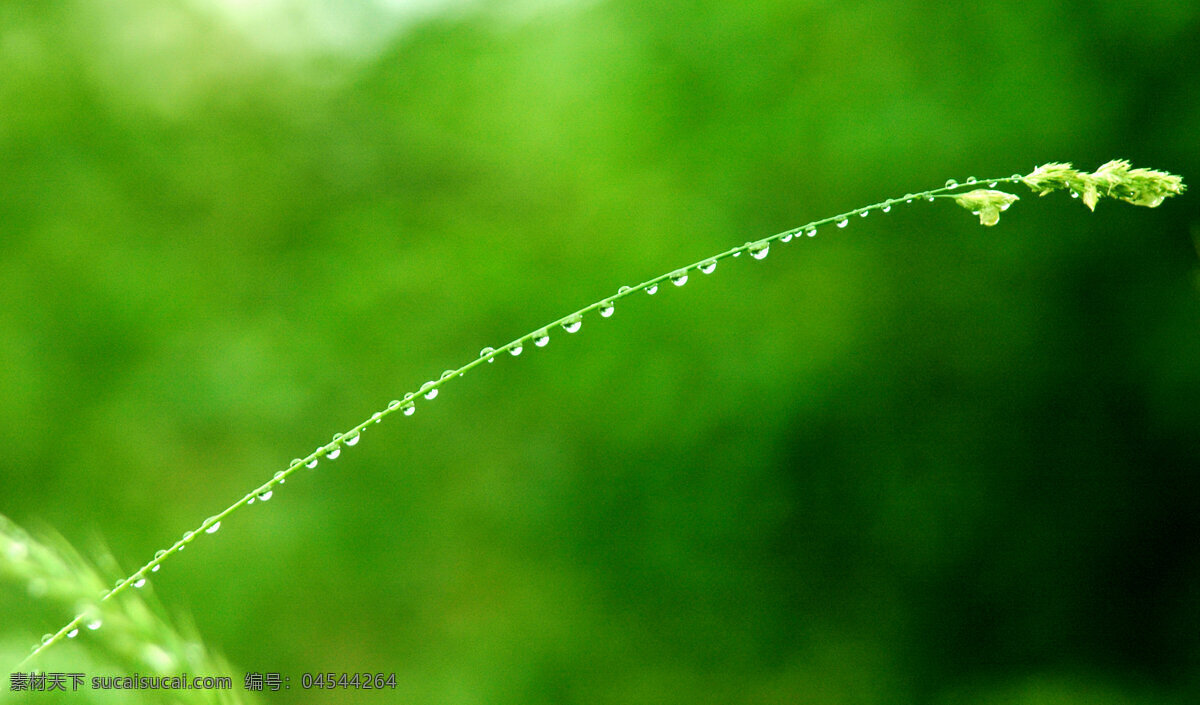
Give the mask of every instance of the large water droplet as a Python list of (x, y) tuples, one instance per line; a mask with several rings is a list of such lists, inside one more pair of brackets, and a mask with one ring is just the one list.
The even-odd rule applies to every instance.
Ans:
[(785, 233), (779, 238), (781, 243), (787, 243), (791, 241), (794, 236), (794, 233), (789, 232)]
[(717, 266), (717, 260), (709, 260), (699, 265), (699, 270), (704, 274), (710, 274), (714, 272)]
[[(205, 529), (205, 534), (214, 534), (220, 529), (221, 525), (221, 521), (216, 521)], [(214, 517), (210, 517), (207, 521), (211, 521)]]
[(419, 393), (423, 394), (426, 399), (431, 400), (435, 398), (438, 393), (438, 389), (435, 388), (435, 382), (429, 381), (421, 386)]
[(562, 323), (562, 328), (569, 333), (574, 333), (580, 330), (582, 323), (582, 319), (578, 317), (574, 317)]
[(535, 334), (534, 341), (535, 346), (540, 347), (545, 347), (550, 341), (549, 333), (544, 330)]
[(761, 260), (768, 256), (769, 252), (769, 245), (765, 244), (752, 246), (752, 247), (749, 251), (752, 257), (757, 260)]
[(601, 317), (606, 318), (611, 317), (614, 312), (615, 308), (611, 301), (605, 301), (599, 309), (599, 313)]
[(402, 412), (406, 416), (412, 416), (415, 412), (416, 408), (412, 403), (408, 403), (410, 404), (405, 405)]
[(424, 398), (428, 400), (432, 400), (438, 396), (439, 390), (435, 388), (429, 390), (424, 394)]
[(885, 205), (881, 209), (883, 213), (887, 213), (890, 212), (891, 208), (892, 207), (890, 203)]
[(146, 578), (140, 576), (133, 584), (133, 588), (140, 588), (144, 587), (147, 582)]
[(495, 349), (491, 347), (484, 347), (480, 353), (480, 357), (484, 357), (488, 358), (486, 362), (490, 363), (494, 361), (494, 357)]
[(268, 489), (257, 494), (257, 498), (261, 501), (265, 502), (271, 499), (273, 495), (273, 490)]
[(68, 632), (66, 636), (71, 639), (75, 638), (79, 632), (79, 628), (74, 628)]
[(658, 285), (652, 285), (645, 290), (648, 295), (653, 295), (657, 293), (658, 289)]
[(305, 466), (311, 469), (316, 467), (319, 463), (319, 458), (315, 457), (309, 462)]
[(360, 432), (354, 432), (349, 436), (344, 439), (345, 445), (351, 447), (356, 446), (360, 439)]
[(669, 276), (671, 283), (678, 287), (685, 285), (688, 279), (688, 275), (686, 271), (681, 270), (673, 273)]
[(523, 346), (519, 345), (515, 345), (509, 348), (509, 353), (513, 356), (519, 356), (523, 350)]
[(15, 562), (23, 561), (28, 556), (29, 550), (26, 544), (21, 541), (13, 541), (6, 550), (6, 554), (10, 561)]
[(945, 183), (945, 188), (954, 188), (959, 186), (957, 181), (953, 179), (948, 179)]
[(815, 236), (817, 233), (817, 229), (814, 225), (809, 227), (804, 230), (806, 236), (811, 237)]
[(838, 221), (837, 220), (836, 226), (839, 228), (845, 228), (848, 224), (848, 219), (842, 219)]
[(327, 450), (326, 454), (326, 458), (330, 460), (335, 460), (340, 456), (341, 452), (341, 447), (334, 447)]

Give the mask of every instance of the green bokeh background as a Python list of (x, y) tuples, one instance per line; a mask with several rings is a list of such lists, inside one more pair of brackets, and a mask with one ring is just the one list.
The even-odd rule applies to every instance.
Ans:
[[(721, 265), (713, 275), (620, 303), (614, 316), (458, 379), (411, 418), (392, 416), (339, 458), (288, 482), (268, 505), (245, 508), (154, 576), (155, 596), (241, 672), (395, 671), (398, 703), (907, 703), (1003, 705), (1186, 703), (1200, 699), (1200, 219), (1194, 190), (1153, 210), (1104, 201), (1094, 214), (1061, 193), (1040, 200), (1024, 190), (994, 229), (945, 201), (898, 209)], [(196, 2), (4, 2), (0, 12), (0, 512), (30, 529), (53, 529), (86, 553), (111, 552), (128, 572), (299, 456), (433, 377), (605, 295), (745, 241), (953, 178), (1011, 175), (1056, 160), (1091, 169), (1114, 157), (1200, 179), (1200, 5), (1178, 1), (945, 5), (914, 2), (504, 2), (415, 9), (284, 0), (258, 7)], [(30, 605), (20, 585), (2, 585), (0, 636), (12, 658), (71, 615)], [(293, 692), (271, 702), (389, 702), (392, 696)]]

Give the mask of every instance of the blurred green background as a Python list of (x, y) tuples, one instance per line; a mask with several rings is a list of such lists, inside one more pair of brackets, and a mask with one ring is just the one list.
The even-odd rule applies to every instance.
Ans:
[[(1094, 214), (1063, 194), (1023, 198), (991, 229), (948, 202), (913, 205), (773, 248), (765, 261), (733, 260), (682, 288), (622, 301), (611, 320), (588, 317), (581, 333), (472, 372), (409, 417), (370, 427), (357, 447), (286, 484), (268, 505), (245, 508), (154, 575), (154, 594), (242, 671), (278, 671), (294, 680), (287, 702), (390, 701), (389, 696), (297, 692), (304, 671), (395, 671), (400, 703), (872, 703), (1065, 704), (1188, 703), (1200, 698), (1200, 221), (1194, 187), (1200, 175), (1200, 5), (1176, 1), (951, 5), (913, 2), (656, 2), (342, 3), (311, 0), (89, 3), (65, 1), (0, 3), (0, 512), (29, 528), (54, 529), (86, 553), (112, 552), (128, 572), (289, 463), (428, 379), (604, 295), (749, 240), (953, 178), (1001, 176), (1064, 160), (1089, 170), (1114, 157), (1183, 175), (1194, 190), (1154, 211), (1105, 200)], [(0, 636), (11, 656), (69, 617), (4, 584)]]

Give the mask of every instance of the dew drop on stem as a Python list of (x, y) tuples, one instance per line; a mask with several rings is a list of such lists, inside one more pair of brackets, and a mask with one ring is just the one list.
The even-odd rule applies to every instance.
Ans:
[(536, 334), (534, 338), (534, 345), (537, 347), (544, 347), (551, 341), (547, 331), (543, 330)]
[(959, 185), (957, 181), (953, 179), (948, 179), (945, 183), (945, 188), (955, 188)]
[(669, 276), (671, 283), (678, 287), (685, 285), (688, 279), (688, 274), (684, 271), (681, 270), (673, 273)]
[(648, 295), (653, 295), (657, 293), (658, 289), (658, 285), (652, 285), (645, 290)]
[(360, 439), (360, 432), (355, 432), (349, 436), (344, 439), (345, 445), (351, 447), (356, 446)]
[(787, 243), (791, 241), (794, 237), (794, 233), (789, 232), (785, 233), (779, 238), (781, 243)]
[(67, 638), (72, 639), (76, 637), (79, 633), (79, 628), (73, 628), (66, 634)]
[[(204, 530), (206, 534), (214, 534), (220, 529), (221, 525), (221, 521), (216, 521), (213, 523)], [(212, 521), (215, 517), (210, 517), (207, 521)]]
[(95, 631), (99, 629), (102, 625), (102, 620), (98, 618), (93, 620), (86, 624), (87, 629)]
[(702, 273), (707, 275), (713, 273), (717, 266), (717, 260), (710, 260), (699, 265), (699, 269)]
[(520, 345), (516, 345), (509, 348), (509, 353), (513, 356), (519, 356), (522, 352), (524, 348)]
[(764, 244), (753, 246), (749, 251), (751, 256), (756, 260), (761, 260), (768, 256), (769, 252), (769, 245)]
[(881, 210), (885, 214), (890, 212), (891, 208), (892, 207), (890, 203), (888, 204), (883, 206)]
[(568, 333), (574, 333), (579, 331), (582, 325), (582, 319), (578, 317), (574, 317), (562, 323), (562, 328)]
[(480, 357), (487, 358), (487, 362), (491, 364), (494, 360), (495, 349), (491, 347), (484, 347), (480, 353)]
[(836, 226), (839, 228), (845, 228), (848, 224), (848, 219), (842, 219), (838, 221), (837, 220)]
[(408, 403), (403, 409), (402, 413), (406, 416), (412, 416), (415, 412), (416, 408), (414, 404)]
[(817, 233), (817, 229), (814, 225), (809, 227), (804, 230), (806, 236), (810, 237), (814, 237)]
[(599, 313), (601, 317), (606, 318), (611, 317), (614, 312), (615, 308), (611, 301), (606, 301), (601, 305), (599, 309)]
[(139, 589), (144, 587), (147, 583), (147, 579), (143, 577), (139, 577), (133, 584), (133, 587)]

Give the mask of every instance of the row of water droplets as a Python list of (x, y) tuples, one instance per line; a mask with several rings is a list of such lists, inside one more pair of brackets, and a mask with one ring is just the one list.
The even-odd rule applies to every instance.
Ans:
[[(823, 219), (736, 247), (634, 286), (621, 286), (615, 295), (601, 300), (497, 348), (485, 346), (476, 359), (455, 370), (447, 370), (435, 381), (426, 382), (417, 392), (411, 392), (388, 403), (387, 407), (345, 433), (336, 434), (330, 443), (320, 446), (305, 457), (293, 459), (286, 470), (276, 472), (271, 480), (257, 488), (223, 511), (206, 519), (196, 530), (186, 532), (171, 548), (158, 551), (153, 559), (133, 574), (117, 583), (100, 601), (108, 600), (129, 587), (141, 588), (147, 583), (147, 574), (157, 572), (162, 562), (172, 554), (181, 551), (201, 534), (214, 535), (221, 527), (222, 520), (242, 506), (270, 500), (277, 486), (284, 484), (289, 476), (300, 468), (316, 468), (321, 459), (336, 460), (345, 448), (355, 446), (368, 426), (379, 423), (388, 415), (400, 411), (405, 417), (415, 414), (417, 397), (430, 401), (438, 396), (440, 387), (449, 379), (460, 376), (481, 363), (491, 363), (504, 353), (514, 357), (521, 355), (529, 341), (538, 349), (547, 346), (550, 340), (550, 331), (557, 327), (570, 334), (581, 331), (584, 316), (594, 310), (604, 319), (613, 316), (616, 301), (643, 291), (649, 295), (656, 295), (660, 284), (668, 282), (677, 287), (685, 286), (693, 270), (705, 275), (712, 274), (721, 260), (740, 257), (745, 251), (755, 260), (765, 260), (773, 242), (788, 243), (801, 236), (814, 237), (822, 225), (832, 223), (844, 229), (854, 216), (866, 218), (873, 210), (888, 214), (894, 205), (907, 204), (922, 200), (931, 201), (952, 191), (986, 182), (989, 188), (1003, 182), (1019, 182), (1023, 176), (1015, 174), (1009, 177), (979, 180), (969, 176), (962, 185), (952, 178), (941, 188), (891, 199)], [(41, 644), (36, 645), (29, 659), (64, 636), (72, 638), (78, 635), (80, 624), (93, 631), (100, 628), (102, 620), (90, 611), (83, 612), (57, 633), (44, 635)]]

